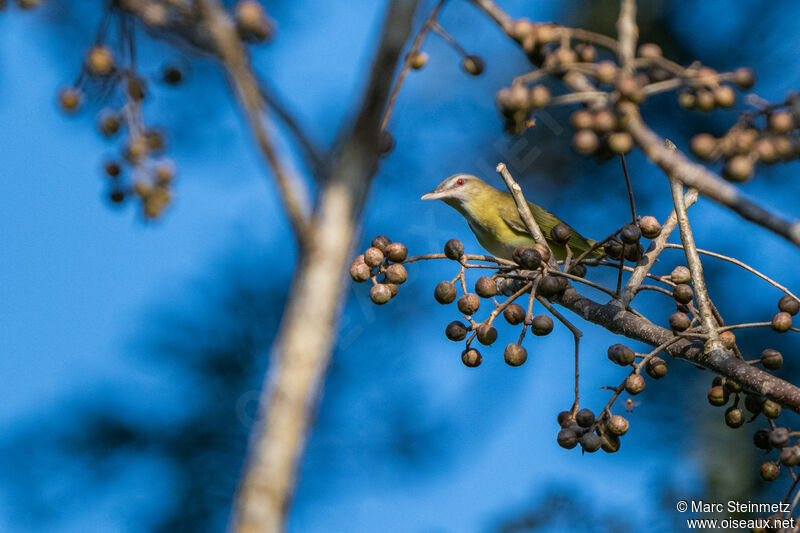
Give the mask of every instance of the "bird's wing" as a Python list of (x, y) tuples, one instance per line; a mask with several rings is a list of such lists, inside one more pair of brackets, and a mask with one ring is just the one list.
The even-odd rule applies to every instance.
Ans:
[[(528, 202), (531, 211), (533, 216), (547, 240), (550, 242), (550, 232), (555, 225), (564, 222), (546, 210), (535, 204)], [(520, 234), (529, 235), (528, 231), (521, 219), (515, 204), (503, 205), (498, 206), (498, 211), (501, 217), (510, 229)], [(575, 256), (579, 255), (593, 246), (596, 242), (584, 237), (571, 227), (567, 225), (570, 229), (572, 234), (568, 243)], [(599, 257), (603, 251), (599, 249), (589, 254), (588, 258)]]

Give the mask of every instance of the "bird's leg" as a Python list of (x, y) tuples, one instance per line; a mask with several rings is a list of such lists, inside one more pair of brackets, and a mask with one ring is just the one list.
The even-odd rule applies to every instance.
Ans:
[(582, 336), (582, 332), (560, 313), (544, 298), (537, 296), (537, 300), (554, 316), (563, 324), (568, 328), (573, 335), (575, 348), (574, 353), (574, 402), (570, 412), (574, 416), (577, 412), (579, 408), (579, 341)]

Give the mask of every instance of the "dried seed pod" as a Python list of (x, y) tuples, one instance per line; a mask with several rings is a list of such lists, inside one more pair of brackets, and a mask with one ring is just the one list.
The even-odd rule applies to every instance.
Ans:
[(769, 442), (769, 436), (770, 430), (766, 429), (760, 429), (755, 432), (753, 438), (753, 442), (756, 447), (763, 450), (768, 450), (772, 447)]
[(653, 356), (647, 363), (645, 369), (647, 373), (651, 378), (656, 379), (661, 379), (666, 375), (667, 371), (667, 366), (665, 360), (657, 356)]
[(503, 312), (503, 316), (508, 323), (512, 325), (517, 325), (523, 322), (526, 314), (525, 309), (521, 306), (517, 304), (510, 304)]
[(607, 453), (614, 453), (619, 451), (620, 445), (620, 441), (618, 436), (610, 433), (606, 433), (601, 436), (602, 441), (601, 445), (601, 449)]
[(612, 152), (625, 155), (631, 153), (634, 143), (632, 136), (626, 132), (613, 132), (608, 137), (608, 145)]
[(392, 297), (392, 293), (390, 288), (385, 284), (378, 284), (373, 286), (370, 290), (370, 298), (374, 303), (378, 305), (382, 305), (388, 302)]
[(779, 474), (780, 468), (776, 463), (772, 462), (766, 462), (761, 464), (760, 471), (760, 475), (763, 480), (769, 482), (776, 480)]
[(678, 332), (682, 332), (689, 328), (691, 324), (691, 320), (687, 314), (682, 312), (676, 312), (669, 316), (669, 324), (672, 330)]
[(730, 181), (739, 183), (740, 182), (744, 182), (752, 178), (754, 171), (754, 167), (753, 160), (748, 155), (735, 155), (726, 161), (726, 163), (723, 169), (723, 176)]
[(752, 87), (755, 83), (756, 78), (753, 70), (749, 68), (743, 67), (738, 69), (734, 73), (734, 82), (739, 88), (744, 89), (748, 89)]
[(782, 311), (773, 316), (772, 322), (772, 329), (777, 332), (782, 333), (789, 331), (792, 327), (792, 316), (786, 312)]
[(643, 246), (638, 242), (634, 244), (625, 245), (624, 250), (625, 260), (632, 262), (638, 262), (642, 257), (644, 253)]
[(557, 437), (557, 441), (559, 445), (563, 448), (568, 449), (572, 449), (578, 444), (579, 440), (579, 436), (577, 432), (570, 428), (565, 428), (560, 430)]
[(452, 341), (460, 341), (464, 339), (467, 335), (468, 329), (466, 325), (459, 321), (453, 321), (446, 327), (445, 334), (448, 339)]
[(529, 102), (528, 102), (531, 108), (536, 109), (544, 107), (550, 103), (551, 97), (551, 92), (546, 86), (540, 85), (535, 85), (530, 91)]
[(769, 444), (774, 448), (782, 448), (787, 446), (790, 440), (790, 431), (785, 427), (778, 427), (769, 432)]
[(103, 45), (94, 45), (88, 51), (85, 60), (85, 64), (88, 71), (92, 74), (99, 76), (107, 76), (113, 73), (115, 69), (115, 61), (111, 49)]
[(572, 232), (566, 224), (562, 223), (558, 223), (551, 229), (550, 234), (551, 238), (558, 244), (565, 245), (569, 240), (572, 234)]
[(386, 281), (393, 284), (399, 285), (404, 283), (407, 279), (407, 272), (405, 268), (400, 264), (391, 264), (386, 268), (384, 273)]
[(796, 466), (800, 464), (800, 447), (796, 446), (787, 446), (782, 448), (780, 454), (780, 463), (787, 466)]
[(534, 335), (539, 336), (545, 336), (552, 332), (553, 328), (553, 320), (549, 316), (545, 315), (538, 315), (532, 318), (531, 325), (531, 330)]
[(371, 246), (378, 249), (382, 252), (385, 252), (387, 245), (391, 244), (391, 240), (387, 237), (383, 235), (379, 235), (374, 238), (371, 242)]
[(624, 244), (634, 244), (638, 242), (641, 236), (641, 230), (637, 225), (633, 224), (627, 224), (620, 230), (620, 237)]
[(597, 63), (595, 67), (594, 75), (598, 82), (598, 83), (608, 85), (612, 84), (616, 78), (619, 69), (613, 61), (605, 60)]
[(482, 357), (479, 351), (473, 348), (466, 349), (462, 353), (462, 361), (465, 366), (472, 368), (478, 367), (482, 362)]
[(383, 252), (378, 248), (373, 246), (367, 249), (364, 254), (364, 258), (365, 262), (369, 267), (374, 268), (379, 266), (382, 262), (384, 258)]
[(573, 137), (573, 145), (576, 151), (581, 154), (588, 155), (594, 153), (599, 147), (599, 139), (596, 133), (587, 129), (584, 129), (577, 131)]
[(457, 303), (458, 310), (465, 315), (471, 315), (475, 314), (478, 310), (480, 306), (480, 300), (477, 295), (470, 293), (462, 295), (458, 300)]
[(462, 63), (462, 67), (467, 73), (471, 75), (476, 76), (480, 75), (484, 70), (484, 65), (483, 61), (479, 56), (473, 55), (468, 55), (463, 58)]
[(769, 115), (767, 125), (772, 131), (779, 134), (784, 134), (790, 131), (794, 128), (794, 120), (790, 112), (786, 111), (778, 111)]
[(495, 281), (491, 278), (486, 276), (482, 276), (476, 281), (475, 288), (475, 293), (479, 296), (483, 298), (491, 298), (497, 294), (497, 286)]
[(551, 298), (564, 291), (566, 287), (563, 281), (565, 279), (558, 276), (549, 275), (542, 278), (538, 286), (538, 293), (545, 298)]
[(536, 270), (541, 266), (543, 258), (541, 254), (536, 249), (527, 247), (518, 247), (514, 253), (514, 259), (523, 269), (530, 270)]
[(784, 295), (778, 302), (778, 307), (779, 311), (785, 312), (793, 316), (797, 314), (800, 309), (800, 302), (796, 299), (788, 295)]
[(642, 235), (648, 239), (654, 239), (658, 237), (661, 231), (661, 225), (655, 217), (651, 216), (645, 216), (640, 219), (638, 224)]
[(504, 360), (508, 365), (516, 367), (522, 365), (527, 359), (527, 352), (525, 348), (519, 344), (515, 343), (509, 343), (504, 350)]
[(675, 283), (680, 284), (688, 284), (691, 280), (691, 272), (687, 267), (683, 266), (678, 266), (673, 269), (670, 275), (670, 279)]
[(391, 243), (385, 246), (384, 253), (389, 260), (395, 263), (400, 263), (404, 261), (407, 257), (408, 253), (407, 247), (401, 243), (397, 242), (398, 243)]
[(620, 344), (614, 344), (608, 348), (607, 353), (609, 360), (621, 366), (626, 366), (632, 364), (635, 360), (635, 353), (627, 346)]
[(737, 428), (743, 425), (744, 421), (744, 415), (742, 410), (738, 408), (734, 407), (729, 407), (725, 413), (725, 421), (726, 425), (732, 428)]
[(690, 151), (697, 157), (703, 160), (710, 160), (714, 154), (714, 151), (717, 145), (716, 139), (711, 135), (707, 133), (701, 133), (693, 136), (690, 142)]
[(595, 420), (595, 414), (590, 410), (585, 408), (578, 411), (575, 416), (575, 420), (578, 425), (583, 428), (589, 428), (594, 424)]
[(580, 439), (580, 444), (583, 451), (587, 453), (593, 453), (600, 449), (602, 445), (602, 440), (600, 436), (592, 432), (587, 432), (582, 435)]
[(453, 283), (446, 281), (440, 281), (437, 285), (434, 291), (434, 299), (441, 304), (449, 304), (453, 302), (457, 295), (457, 291)]
[(727, 349), (733, 349), (736, 344), (736, 340), (735, 335), (732, 331), (726, 331), (719, 334), (719, 339), (723, 345)]
[(662, 51), (660, 46), (654, 43), (645, 43), (640, 45), (638, 49), (638, 55), (641, 57), (651, 59), (659, 59), (662, 55)]
[(361, 262), (354, 262), (350, 268), (350, 274), (352, 279), (356, 282), (364, 282), (370, 278), (371, 270), (365, 263)]
[(629, 394), (634, 395), (641, 393), (645, 387), (645, 380), (641, 375), (637, 374), (630, 374), (625, 381), (625, 389)]
[(679, 303), (683, 304), (687, 304), (691, 302), (693, 297), (693, 292), (690, 286), (684, 283), (680, 283), (675, 286), (673, 290), (673, 298)]
[(725, 405), (728, 401), (729, 396), (728, 394), (721, 385), (716, 385), (711, 388), (707, 395), (708, 400), (711, 405), (717, 406), (721, 406)]
[(732, 107), (736, 101), (736, 95), (733, 89), (727, 85), (722, 85), (714, 89), (713, 94), (716, 106), (723, 109)]
[(765, 417), (771, 419), (775, 419), (779, 417), (781, 413), (781, 406), (772, 400), (766, 399), (761, 406), (761, 410)]
[(425, 52), (419, 52), (408, 56), (409, 65), (412, 69), (416, 70), (420, 70), (426, 65), (429, 58), (428, 54)]
[(783, 359), (782, 355), (779, 351), (772, 349), (766, 349), (761, 352), (760, 361), (763, 367), (769, 370), (773, 370), (774, 371), (780, 369), (783, 363)]
[(464, 253), (464, 248), (463, 244), (460, 240), (456, 239), (449, 239), (444, 248), (444, 253), (446, 257), (452, 260), (460, 260)]
[(573, 127), (577, 130), (590, 129), (593, 124), (593, 118), (591, 113), (587, 110), (583, 109), (579, 109), (571, 115), (571, 123)]
[(623, 245), (616, 241), (612, 240), (607, 242), (603, 245), (604, 252), (610, 259), (614, 260), (618, 260), (622, 256), (623, 250)]
[(608, 429), (613, 435), (620, 436), (624, 435), (628, 431), (629, 427), (629, 423), (627, 419), (620, 415), (612, 415), (609, 420), (607, 425)]
[(61, 109), (66, 113), (73, 113), (80, 109), (83, 98), (82, 92), (77, 87), (63, 87), (58, 94), (58, 102)]

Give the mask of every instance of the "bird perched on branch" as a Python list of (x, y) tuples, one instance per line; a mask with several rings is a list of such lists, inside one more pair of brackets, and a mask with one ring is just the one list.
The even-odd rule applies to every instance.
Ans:
[[(441, 200), (458, 211), (467, 221), (472, 231), (483, 248), (494, 256), (512, 260), (514, 249), (521, 246), (530, 247), (536, 243), (522, 221), (513, 198), (509, 193), (498, 190), (474, 175), (466, 174), (456, 174), (445, 179), (432, 191), (422, 196), (421, 200)], [(528, 202), (532, 214), (557, 259), (564, 259), (566, 255), (566, 248), (552, 239), (551, 229), (558, 224), (564, 224), (559, 218), (534, 203)], [(590, 249), (596, 242), (582, 236), (572, 228), (565, 224), (571, 233), (567, 243), (575, 258)], [(586, 257), (595, 258), (603, 255), (602, 249), (597, 249)]]

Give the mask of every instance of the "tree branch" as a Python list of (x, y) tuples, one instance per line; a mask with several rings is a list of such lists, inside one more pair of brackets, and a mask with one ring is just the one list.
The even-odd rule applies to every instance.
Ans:
[(250, 66), (246, 51), (230, 17), (218, 0), (198, 0), (197, 5), (201, 18), (200, 22), (205, 24), (211, 37), (213, 48), (221, 61), (234, 88), (260, 149), (273, 173), (290, 223), (300, 244), (307, 245), (310, 240), (309, 216), (310, 204), (307, 193), (303, 190), (301, 181), (284, 166), (273, 144), (266, 123), (266, 110), (258, 82)]
[(378, 137), (381, 116), (386, 105), (397, 64), (410, 31), (418, 0), (392, 0), (386, 17), (382, 35), (358, 116), (353, 126), (342, 128), (327, 178), (323, 183), (314, 217), (310, 245), (299, 265), (282, 321), (279, 338), (274, 348), (270, 370), (265, 380), (261, 396), (259, 422), (252, 435), (246, 468), (236, 498), (232, 529), (238, 533), (280, 532), (285, 529), (288, 509), (297, 481), (297, 472), (329, 363), (344, 294), (343, 282), (356, 230), (356, 219), (362, 209), (370, 184), (378, 165)]

